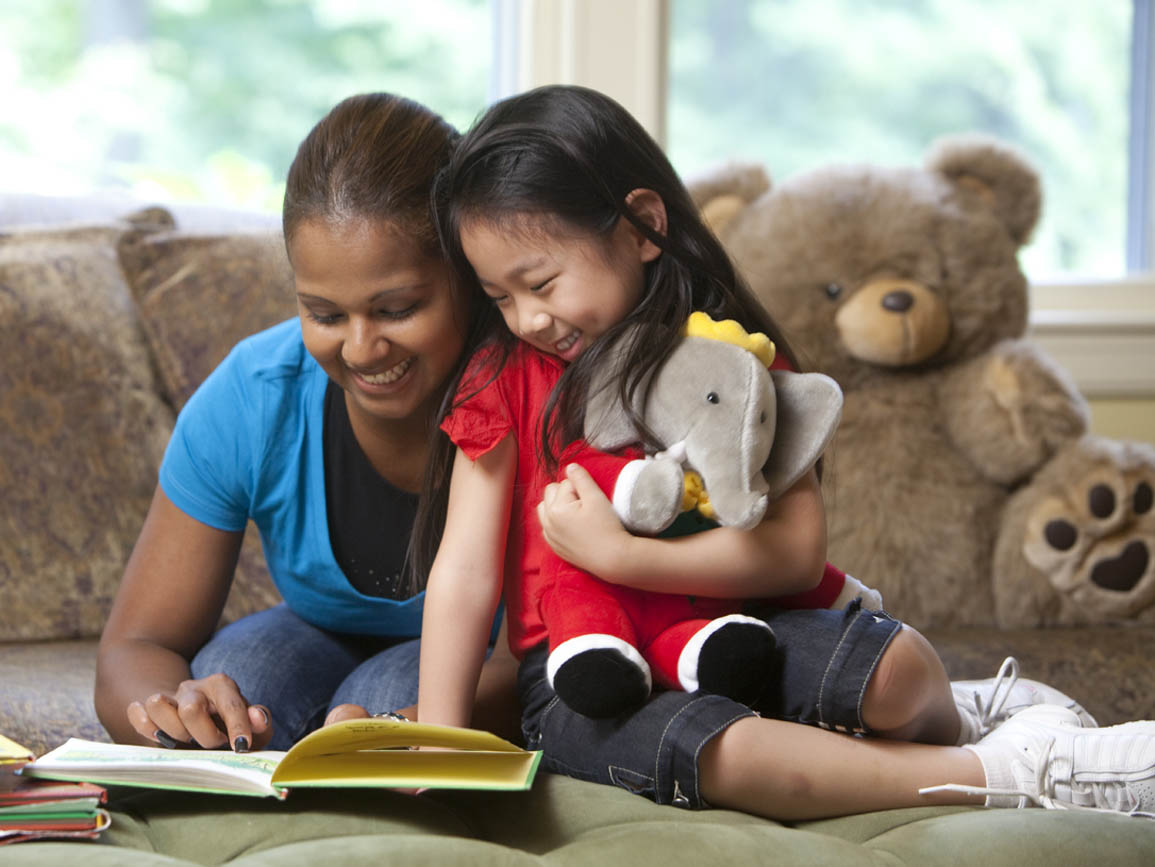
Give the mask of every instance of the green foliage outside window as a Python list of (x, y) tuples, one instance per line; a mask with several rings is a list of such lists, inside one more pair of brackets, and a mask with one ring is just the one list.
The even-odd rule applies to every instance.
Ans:
[(727, 158), (759, 159), (779, 178), (835, 161), (918, 165), (931, 141), (942, 134), (979, 129), (1017, 145), (1041, 171), (1045, 193), (1044, 218), (1023, 261), (1034, 278), (1077, 273), (1110, 277), (1124, 271), (1128, 171), (1129, 89), (1132, 4), (1127, 0), (1049, 0), (785, 0), (672, 0), (669, 151), (680, 171), (691, 175)]
[(286, 170), (303, 135), (337, 100), (360, 91), (391, 90), (426, 103), (460, 127), (467, 126), (487, 101), (492, 38), (489, 0), (138, 0), (38, 0), (34, 2), (0, 2), (0, 80), (6, 83), (0, 122), (0, 184), (6, 189), (73, 195), (87, 187), (118, 188), (146, 196), (279, 210)]

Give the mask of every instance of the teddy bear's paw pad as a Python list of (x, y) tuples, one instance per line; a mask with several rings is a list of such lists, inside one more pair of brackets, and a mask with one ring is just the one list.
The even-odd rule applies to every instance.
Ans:
[(765, 623), (730, 622), (715, 630), (704, 642), (699, 653), (697, 678), (700, 691), (726, 696), (738, 702), (749, 703), (758, 698), (773, 675), (777, 660), (775, 635)]
[(1092, 583), (1104, 589), (1123, 593), (1130, 592), (1147, 573), (1151, 558), (1146, 543), (1136, 540), (1126, 545), (1118, 556), (1104, 558), (1096, 562), (1090, 573), (1090, 579)]
[(1151, 481), (1134, 473), (1112, 475), (1098, 471), (1062, 496), (1051, 496), (1038, 503), (1029, 521), (1023, 550), (1029, 562), (1046, 574), (1055, 589), (1104, 616), (1131, 616), (1155, 601), (1155, 488)]
[(616, 716), (644, 702), (651, 691), (648, 674), (619, 650), (611, 648), (595, 648), (575, 654), (559, 667), (553, 678), (553, 686), (559, 697), (575, 711), (589, 717), (604, 718)]

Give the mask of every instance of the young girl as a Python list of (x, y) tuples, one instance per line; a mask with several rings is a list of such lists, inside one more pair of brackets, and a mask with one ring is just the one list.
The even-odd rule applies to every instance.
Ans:
[[(455, 152), (439, 186), (443, 240), (460, 272), (490, 298), (505, 326), (476, 357), (442, 426), (457, 445), (444, 534), (430, 575), (423, 632), (419, 708), (422, 720), (462, 726), (469, 716), (492, 613), (504, 588), (511, 648), (523, 660), (519, 677), (528, 745), (543, 749), (550, 770), (625, 787), (667, 804), (725, 806), (784, 820), (930, 803), (961, 803), (1073, 805), (1135, 812), (1155, 808), (1155, 723), (1083, 730), (1077, 705), (1043, 688), (1013, 704), (1064, 701), (1024, 709), (974, 745), (982, 733), (973, 707), (961, 716), (940, 660), (920, 634), (878, 611), (786, 610), (763, 604), (756, 612), (774, 630), (782, 673), (751, 708), (715, 694), (662, 692), (637, 711), (608, 721), (583, 717), (556, 700), (543, 673), (545, 632), (535, 605), (542, 589), (536, 567), (533, 510), (542, 499), (543, 526), (559, 553), (610, 582), (671, 593), (757, 600), (813, 589), (825, 570), (824, 514), (815, 471), (772, 504), (754, 531), (714, 530), (675, 540), (630, 537), (613, 520), (596, 485), (579, 469), (570, 469), (569, 484), (548, 488), (550, 458), (579, 436), (587, 386), (608, 345), (628, 328), (639, 328), (620, 388), (628, 396), (667, 355), (682, 323), (693, 309), (766, 333), (788, 354), (785, 341), (739, 279), (719, 244), (701, 223), (687, 193), (657, 145), (620, 106), (593, 90), (550, 86), (498, 103), (480, 119)], [(582, 541), (578, 532), (558, 531), (568, 520), (601, 535)], [(1075, 779), (1092, 772), (1095, 784)]]
[[(329, 708), (349, 703), (383, 713), (412, 705), (416, 697), (423, 576), (405, 567), (414, 519), (423, 507), (437, 512), (435, 498), (419, 498), (438, 407), (459, 362), (474, 302), (456, 288), (440, 250), (429, 198), (434, 180), (460, 135), (426, 107), (388, 93), (352, 96), (334, 107), (304, 139), (288, 172), (282, 224), (301, 315), (241, 342), (183, 408), (160, 470), (160, 482), (101, 639), (95, 697), (100, 719), (116, 741), (188, 746), (285, 749), (322, 722)], [(216, 631), (247, 521), (259, 528), (269, 571), (286, 602)], [(514, 669), (495, 656), (490, 703), (496, 713), (514, 706)]]

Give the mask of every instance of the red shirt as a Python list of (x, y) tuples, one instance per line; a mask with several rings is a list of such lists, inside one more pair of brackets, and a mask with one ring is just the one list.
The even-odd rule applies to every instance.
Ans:
[[(547, 483), (555, 480), (539, 456), (541, 414), (549, 396), (564, 370), (563, 362), (518, 340), (503, 367), (490, 382), (495, 351), (482, 349), (471, 361), (455, 399), (455, 405), (440, 427), (472, 461), (492, 450), (510, 432), (517, 440), (517, 469), (506, 548), (503, 593), (509, 619), (509, 642), (512, 651), (518, 658), (548, 637), (537, 605), (543, 588), (540, 578), (540, 566), (546, 546), (535, 511)], [(775, 599), (773, 603), (792, 608), (828, 607), (842, 589), (845, 574), (828, 564), (822, 582), (810, 592)], [(789, 364), (777, 358), (772, 369), (789, 369)]]

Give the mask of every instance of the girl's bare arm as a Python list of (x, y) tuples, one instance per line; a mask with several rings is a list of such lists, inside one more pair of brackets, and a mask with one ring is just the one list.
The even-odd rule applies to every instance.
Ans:
[(546, 542), (566, 560), (607, 581), (648, 591), (732, 598), (754, 598), (794, 594), (814, 588), (822, 577), (826, 556), (826, 536), (824, 508), (816, 472), (810, 471), (781, 497), (770, 503), (763, 521), (752, 530), (716, 529), (670, 540), (630, 535), (622, 526), (607, 497), (583, 468), (570, 464), (565, 481), (549, 486), (538, 512)]
[(424, 610), (421, 647), (418, 714), (421, 721), (458, 726), (469, 726), (482, 665), (502, 585), (505, 551), (516, 466), (516, 442), (509, 435), (491, 451), (472, 462), (460, 449), (455, 459), (444, 532), (428, 581)]

